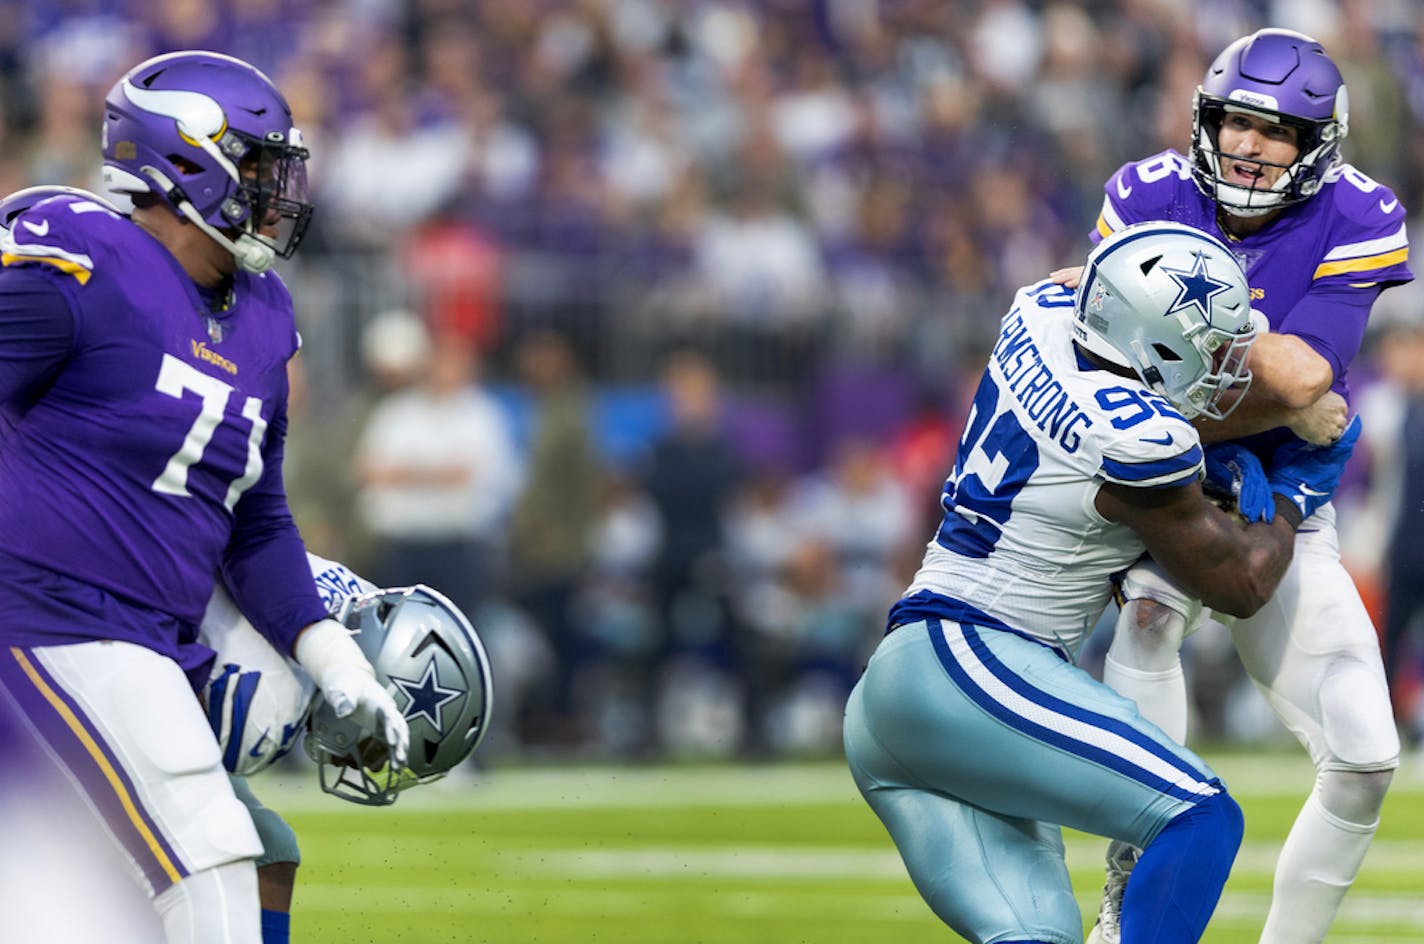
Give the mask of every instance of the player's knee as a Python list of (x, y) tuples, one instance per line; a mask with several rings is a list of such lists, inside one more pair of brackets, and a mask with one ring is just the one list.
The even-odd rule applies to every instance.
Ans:
[(1244, 836), (1244, 815), (1240, 805), (1224, 790), (1198, 805), (1198, 809), (1203, 811), (1204, 820), (1218, 837), (1218, 841), (1223, 849), (1228, 850), (1230, 855), (1234, 856)]
[(261, 937), (256, 870), (250, 860), (242, 860), (195, 871), (159, 895), (153, 903), (161, 919), (168, 944), (210, 944), (216, 940), (229, 944), (261, 944)]
[(290, 863), (294, 866), (300, 863), (300, 852), (294, 830), (279, 814), (263, 805), (253, 792), (246, 777), (228, 776), (235, 796), (247, 809), (262, 846), (262, 854), (256, 859), (259, 867), (275, 863)]
[(1142, 598), (1126, 601), (1122, 606), (1110, 651), (1114, 659), (1127, 666), (1143, 670), (1160, 671), (1170, 668), (1176, 663), (1186, 629), (1186, 618), (1179, 612), (1157, 600)]
[(194, 822), (203, 823), (204, 859), (211, 863), (224, 862), (239, 859), (252, 859), (262, 854), (263, 846), (252, 816), (247, 807), (230, 792), (211, 794), (200, 810), (194, 810)]
[(1359, 770), (1388, 771), (1398, 766), (1400, 744), (1387, 688), (1380, 674), (1359, 659), (1345, 658), (1336, 661), (1327, 671), (1318, 689), (1319, 710), (1326, 746), (1334, 760), (1326, 766)]
[(257, 859), (257, 865), (261, 867), (279, 863), (290, 864), (293, 868), (301, 862), (300, 851), (295, 831), (278, 813), (264, 807), (259, 809), (250, 811), (253, 822), (263, 846), (263, 852)]
[(1181, 847), (1185, 850), (1190, 850), (1189, 855), (1197, 860), (1229, 863), (1233, 861), (1244, 834), (1244, 816), (1239, 804), (1223, 789), (1216, 794), (1198, 803), (1175, 818), (1164, 828), (1163, 832), (1174, 831), (1189, 836)]
[(1392, 780), (1393, 769), (1371, 771), (1331, 770), (1321, 771), (1317, 778), (1316, 794), (1322, 807), (1331, 815), (1352, 826), (1369, 828), (1377, 824), (1385, 796)]

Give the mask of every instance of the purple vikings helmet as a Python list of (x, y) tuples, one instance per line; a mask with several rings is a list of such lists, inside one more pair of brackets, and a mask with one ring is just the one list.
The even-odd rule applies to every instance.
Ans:
[(363, 805), (384, 805), (394, 802), (400, 790), (441, 778), (472, 753), (488, 728), (492, 699), (492, 685), (488, 658), (475, 628), (452, 602), (426, 585), (408, 587), (378, 589), (349, 598), (333, 617), (354, 632), (354, 639), (374, 668), (377, 680), (390, 692), (410, 726), (410, 747), (407, 767), (398, 770), (388, 763), (384, 751), (356, 721), (339, 717), (318, 692), (310, 718), (304, 749), (319, 766), (322, 790)]
[(305, 162), (309, 155), (284, 96), (262, 72), (237, 59), (212, 52), (186, 51), (153, 57), (133, 68), (114, 85), (106, 99), (102, 138), (104, 182), (111, 192), (129, 194), (153, 193), (165, 199), (182, 215), (231, 252), (243, 269), (264, 272), (278, 255), (288, 259), (302, 240), (313, 209), (308, 196)]
[(15, 218), (31, 207), (45, 200), (55, 197), (66, 196), (95, 204), (116, 214), (122, 215), (121, 211), (103, 198), (89, 191), (78, 188), (58, 185), (38, 185), (16, 191), (0, 199), (0, 227), (9, 231)]
[[(1195, 180), (1202, 191), (1235, 216), (1257, 216), (1306, 200), (1318, 191), (1327, 172), (1341, 160), (1339, 148), (1348, 131), (1348, 99), (1341, 73), (1318, 41), (1299, 33), (1281, 29), (1264, 29), (1231, 43), (1213, 62), (1195, 96), (1191, 161)], [(1219, 159), (1223, 156), (1218, 147), (1219, 133), (1226, 113), (1239, 111), (1298, 129), (1300, 150), (1294, 163), (1284, 167), (1280, 178), (1269, 188), (1243, 187), (1221, 178)]]

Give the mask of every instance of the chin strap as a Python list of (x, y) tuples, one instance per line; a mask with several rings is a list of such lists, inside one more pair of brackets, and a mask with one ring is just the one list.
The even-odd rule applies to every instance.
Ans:
[(159, 187), (163, 196), (191, 223), (232, 254), (238, 265), (247, 271), (257, 274), (265, 272), (272, 266), (276, 254), (274, 248), (249, 233), (242, 233), (234, 240), (205, 220), (180, 188), (161, 171), (146, 164), (141, 171)]

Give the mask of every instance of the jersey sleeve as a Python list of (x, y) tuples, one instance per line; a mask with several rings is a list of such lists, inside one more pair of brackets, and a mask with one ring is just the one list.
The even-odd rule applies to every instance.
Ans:
[(341, 606), (348, 598), (377, 589), (374, 584), (366, 580), (342, 563), (329, 560), (308, 551), (308, 559), (317, 590), (330, 614), (335, 615)]
[(1185, 159), (1175, 151), (1167, 150), (1146, 159), (1125, 164), (1104, 184), (1104, 199), (1095, 228), (1089, 235), (1095, 244), (1113, 233), (1133, 224), (1150, 220), (1172, 218), (1171, 211), (1178, 187), (1183, 180), (1190, 181), (1190, 171)]
[(1361, 347), (1371, 307), (1380, 290), (1378, 285), (1353, 285), (1323, 283), (1312, 286), (1290, 312), (1284, 330), (1298, 337), (1323, 358), (1331, 367), (1337, 393), (1342, 391), (1341, 381)]
[(235, 508), (234, 525), (224, 557), (224, 577), (243, 613), (249, 617), (257, 630), (285, 655), (289, 653), (301, 629), (328, 616), (327, 608), (313, 581), (305, 549), (289, 508), (281, 474), (286, 430), (285, 408), (271, 419), (263, 448), (264, 468), (258, 483), (242, 495)]
[(72, 350), (76, 327), (74, 309), (65, 289), (46, 274), (22, 265), (7, 265), (0, 272), (0, 379), (0, 403), (21, 409), (57, 375)]
[(1203, 452), (1197, 432), (1179, 415), (1156, 415), (1151, 419), (1123, 430), (1114, 430), (1102, 444), (1102, 458), (1099, 474), (1105, 481), (1130, 487), (1160, 488), (1185, 486), (1199, 479), (1203, 470)]
[(87, 284), (104, 255), (102, 229), (93, 225), (99, 218), (122, 224), (123, 218), (97, 202), (67, 195), (43, 200), (18, 215), (12, 222), (11, 228), (0, 238), (0, 261), (6, 266), (37, 266), (65, 275), (81, 286)]
[(1408, 263), (1409, 251), (1404, 208), (1392, 191), (1346, 164), (1329, 190), (1337, 211), (1331, 214), (1323, 254), (1312, 275), (1312, 290), (1321, 286), (1362, 288), (1378, 286), (1382, 288), (1412, 281), (1413, 275)]

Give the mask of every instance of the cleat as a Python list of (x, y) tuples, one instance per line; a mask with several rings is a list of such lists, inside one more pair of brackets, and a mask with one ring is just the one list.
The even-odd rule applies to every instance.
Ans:
[(1084, 944), (1120, 944), (1122, 904), (1128, 880), (1141, 852), (1131, 845), (1114, 840), (1109, 846), (1106, 862), (1106, 877), (1101, 905), (1097, 921), (1087, 937)]

